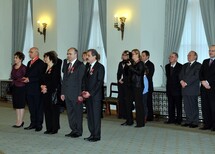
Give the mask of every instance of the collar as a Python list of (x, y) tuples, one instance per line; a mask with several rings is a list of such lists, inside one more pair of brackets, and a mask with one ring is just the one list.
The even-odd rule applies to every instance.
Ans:
[(148, 62), (149, 60), (148, 58), (144, 63), (144, 64)]
[(195, 60), (191, 62), (188, 63), (190, 63), (190, 67), (195, 61)]
[(78, 58), (75, 59), (71, 62), (70, 62), (72, 65), (73, 66), (77, 59)]
[(98, 60), (94, 61), (91, 65), (91, 68), (93, 68), (93, 67), (97, 61)]
[(32, 59), (30, 64), (32, 65), (35, 61), (39, 59), (39, 57), (37, 55), (36, 57)]
[(177, 62), (176, 62), (173, 64), (170, 63), (171, 67), (173, 67), (174, 68)]

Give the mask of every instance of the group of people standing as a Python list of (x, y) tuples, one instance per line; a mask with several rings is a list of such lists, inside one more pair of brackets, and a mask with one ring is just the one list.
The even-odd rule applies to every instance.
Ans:
[[(199, 129), (205, 130), (210, 129), (215, 132), (215, 105), (214, 101), (215, 95), (215, 44), (209, 47), (209, 59), (205, 59), (201, 65), (198, 61), (197, 63), (198, 56), (195, 51), (190, 51), (187, 56), (188, 62), (183, 65), (178, 62), (178, 55), (176, 52), (172, 52), (169, 57), (169, 63), (165, 66), (166, 80), (166, 92), (168, 100), (168, 120), (164, 123), (171, 124), (172, 123), (186, 127), (194, 128), (198, 127), (199, 121), (199, 117), (198, 96), (201, 95), (201, 102), (203, 121), (204, 126)], [(130, 52), (126, 49), (122, 54), (122, 60), (118, 66), (117, 76), (119, 96), (119, 118), (126, 119), (126, 122), (120, 125), (127, 126), (133, 125), (133, 117), (132, 110), (136, 108), (136, 115), (137, 127), (144, 127), (146, 121), (153, 121), (153, 106), (152, 102), (153, 84), (153, 75), (155, 70), (154, 65), (149, 59), (150, 55), (149, 51), (145, 50), (140, 54), (139, 50), (135, 49)], [(182, 123), (182, 101), (183, 99), (186, 118), (185, 123)], [(133, 104), (135, 101), (135, 107)]]
[[(39, 57), (39, 52), (38, 48), (34, 47), (29, 50), (29, 56), (31, 59), (26, 66), (22, 63), (25, 57), (22, 52), (16, 52), (14, 55), (14, 64), (11, 71), (12, 87), (12, 92), (13, 106), (16, 110), (17, 119), (16, 124), (12, 127), (17, 128), (23, 127), (24, 123), (23, 119), (24, 115), (25, 102), (27, 102), (30, 114), (30, 125), (23, 129), (28, 130), (35, 129), (35, 131), (42, 131), (43, 115), (45, 115), (46, 130), (43, 134), (56, 134), (60, 128), (60, 102), (65, 101), (66, 105), (69, 124), (71, 132), (64, 136), (75, 138), (82, 136), (83, 130), (82, 126), (83, 110), (83, 101), (86, 101), (88, 126), (90, 132), (90, 136), (84, 139), (91, 142), (95, 142), (101, 140), (101, 111), (102, 89), (104, 77), (104, 66), (98, 62), (99, 54), (95, 49), (90, 49), (86, 52), (87, 58), (87, 63), (84, 63), (78, 60), (78, 50), (75, 48), (69, 48), (67, 52), (67, 57), (63, 62), (58, 57), (56, 51), (49, 51), (44, 54), (44, 63)], [(61, 79), (61, 72), (63, 72), (63, 79)]]
[[(187, 127), (194, 128), (198, 127), (199, 121), (199, 116), (198, 97), (200, 94), (201, 98), (201, 104), (203, 120), (203, 126), (199, 129), (206, 130), (211, 129), (211, 131), (215, 131), (215, 105), (214, 101), (215, 95), (215, 61), (214, 63), (215, 55), (215, 45), (209, 46), (209, 58), (204, 60), (202, 64), (197, 62), (198, 56), (195, 51), (190, 51), (187, 56), (188, 62), (183, 65), (178, 62), (178, 54), (175, 52), (171, 53), (169, 57), (169, 61), (170, 63), (165, 66), (167, 80), (166, 89), (168, 100), (168, 114), (169, 118), (166, 123), (169, 124), (173, 123)], [(186, 119), (184, 123), (182, 123), (182, 99), (184, 103), (184, 108), (186, 116)]]
[[(154, 64), (149, 60), (150, 54), (147, 50), (142, 51), (142, 54), (138, 49), (134, 49), (130, 52), (126, 49), (122, 54), (122, 61), (119, 63), (118, 68), (117, 75), (119, 95), (119, 118), (123, 118), (127, 121), (121, 124), (123, 126), (129, 126), (133, 125), (134, 118), (133, 117), (132, 111), (135, 107), (136, 111), (136, 126), (134, 127), (144, 127), (145, 125), (146, 120), (151, 121), (153, 120), (152, 97), (153, 87), (153, 83), (152, 79), (154, 72)], [(133, 101), (135, 102), (135, 106), (134, 108)]]

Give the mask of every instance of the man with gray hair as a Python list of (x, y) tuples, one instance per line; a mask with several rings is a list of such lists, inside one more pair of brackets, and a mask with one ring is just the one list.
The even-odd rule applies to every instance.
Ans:
[(29, 56), (31, 59), (28, 63), (25, 77), (23, 77), (23, 82), (26, 83), (26, 91), (28, 107), (30, 112), (30, 122), (31, 122), (29, 126), (24, 128), (25, 130), (35, 129), (35, 131), (40, 131), (42, 130), (43, 118), (43, 105), (41, 101), (41, 94), (40, 83), (42, 75), (45, 71), (45, 64), (39, 57), (39, 51), (37, 47), (32, 47), (29, 51)]
[(190, 51), (187, 56), (188, 60), (188, 62), (184, 64), (181, 71), (179, 76), (180, 82), (182, 89), (182, 95), (184, 103), (184, 108), (186, 116), (186, 121), (182, 126), (193, 128), (194, 128), (198, 127), (199, 117), (198, 98), (198, 97), (200, 90), (200, 86), (199, 73), (201, 66), (201, 65), (197, 60), (198, 55), (197, 54), (195, 51)]

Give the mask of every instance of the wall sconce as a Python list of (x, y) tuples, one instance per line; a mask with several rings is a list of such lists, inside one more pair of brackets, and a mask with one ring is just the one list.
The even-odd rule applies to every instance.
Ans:
[(42, 23), (42, 25), (43, 27), (41, 32), (40, 27), (40, 21), (37, 21), (38, 25), (38, 29), (37, 30), (40, 34), (41, 35), (45, 36), (44, 37), (44, 43), (46, 40), (46, 33), (47, 23)]
[(115, 19), (114, 28), (115, 28), (119, 31), (121, 31), (121, 38), (123, 41), (124, 34), (124, 30), (125, 22), (126, 18), (124, 17), (120, 17), (120, 27), (118, 24), (118, 17), (115, 17)]

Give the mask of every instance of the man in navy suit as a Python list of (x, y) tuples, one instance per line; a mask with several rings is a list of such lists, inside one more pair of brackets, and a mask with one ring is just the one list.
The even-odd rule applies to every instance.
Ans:
[[(178, 54), (176, 52), (172, 52), (169, 57), (169, 61), (170, 63), (165, 66), (166, 75), (167, 79), (166, 88), (166, 92), (168, 100), (168, 114), (169, 118), (167, 122), (165, 123), (170, 124), (172, 123), (181, 124), (182, 118), (182, 102), (181, 87), (179, 78), (179, 74), (182, 68), (182, 64), (181, 64), (177, 62), (178, 58)], [(177, 117), (175, 117), (175, 108), (177, 111)]]
[(149, 59), (150, 55), (149, 51), (146, 50), (142, 51), (142, 56), (141, 54), (142, 60), (147, 68), (149, 72), (148, 72), (146, 76), (147, 76), (148, 81), (149, 85), (148, 91), (147, 102), (148, 113), (146, 119), (147, 117), (147, 121), (153, 121), (154, 117), (153, 116), (153, 109), (152, 98), (152, 94), (154, 90), (153, 83), (153, 77), (155, 69), (154, 65)]
[(204, 130), (211, 129), (211, 131), (215, 131), (215, 100), (214, 102), (215, 96), (215, 55), (215, 45), (211, 45), (209, 49), (209, 54), (210, 58), (204, 60), (202, 65), (200, 71), (199, 75), (201, 83), (201, 100), (202, 110), (203, 120), (204, 126), (201, 128), (200, 129)]
[(93, 142), (99, 141), (101, 138), (101, 105), (102, 95), (102, 90), (104, 79), (105, 72), (104, 67), (103, 65), (98, 62), (98, 56), (99, 56), (98, 52), (94, 49), (89, 49), (87, 53), (88, 62), (89, 64), (86, 68), (86, 69), (82, 84), (82, 95), (85, 100), (86, 98), (87, 115), (88, 127), (90, 132), (90, 136), (87, 138), (83, 138), (86, 140)]
[(196, 52), (194, 51), (190, 51), (188, 54), (187, 59), (188, 57), (188, 62), (184, 64), (181, 71), (179, 76), (180, 82), (182, 89), (182, 95), (184, 103), (184, 108), (186, 116), (186, 121), (182, 126), (193, 128), (198, 127), (199, 119), (198, 97), (200, 91), (200, 87), (199, 72), (201, 65), (200, 63), (196, 61), (198, 56)]
[(32, 47), (29, 52), (29, 56), (31, 59), (28, 63), (25, 77), (23, 78), (23, 82), (27, 83), (26, 85), (27, 101), (30, 113), (30, 122), (31, 122), (29, 126), (24, 128), (25, 130), (35, 129), (35, 131), (40, 131), (42, 130), (43, 116), (43, 105), (41, 101), (41, 93), (40, 84), (42, 75), (45, 71), (45, 64), (39, 57), (39, 51), (37, 47)]

